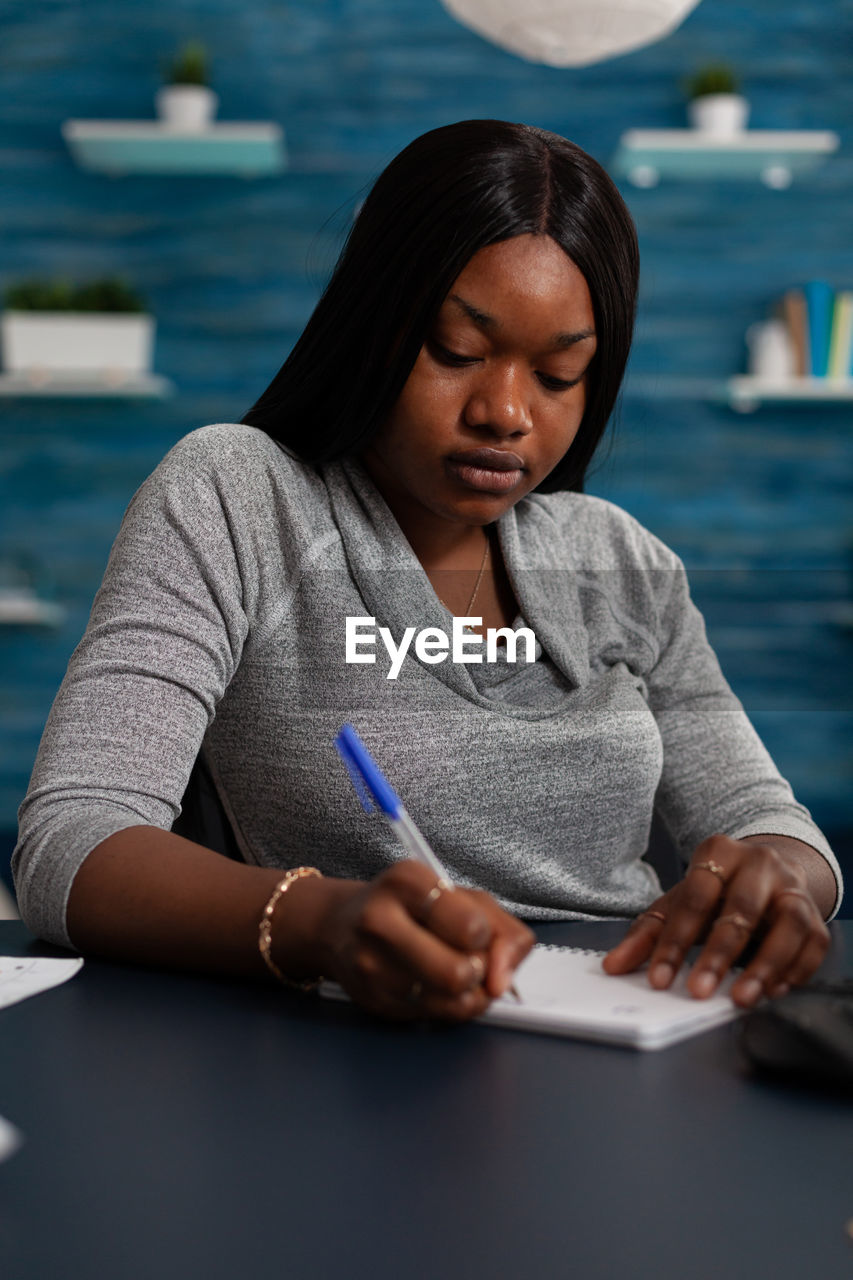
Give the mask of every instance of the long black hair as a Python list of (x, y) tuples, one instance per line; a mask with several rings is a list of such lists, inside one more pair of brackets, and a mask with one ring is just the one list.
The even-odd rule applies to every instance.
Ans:
[(555, 134), (529, 126), (493, 120), (471, 120), (437, 128), (416, 139), (394, 159), (375, 182), (360, 211), (329, 282), (306, 327), (280, 371), (241, 421), (264, 430), (306, 462), (317, 464), (360, 452), (367, 445), (392, 410), (450, 287), (475, 253), (485, 246), (524, 234), (549, 235), (584, 275), (592, 299), (598, 346), (587, 375), (587, 402), (581, 426), (567, 455), (540, 485), (539, 490), (582, 489), (585, 473), (615, 404), (631, 344), (639, 273), (639, 256), (634, 223), (616, 187), (601, 166), (578, 146)]

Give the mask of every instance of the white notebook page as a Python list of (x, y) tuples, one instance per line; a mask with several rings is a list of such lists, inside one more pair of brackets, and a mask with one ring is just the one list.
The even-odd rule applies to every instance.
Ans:
[(650, 987), (647, 970), (619, 976), (606, 975), (600, 964), (606, 952), (538, 944), (516, 971), (516, 986), (523, 1001), (519, 1004), (509, 995), (493, 1003), (480, 1020), (522, 1029), (628, 1045), (637, 1048), (660, 1048), (737, 1017), (741, 1012), (727, 995), (735, 977), (729, 974), (711, 998), (700, 1000), (690, 996), (686, 989), (687, 967), (682, 969), (669, 989), (661, 991)]

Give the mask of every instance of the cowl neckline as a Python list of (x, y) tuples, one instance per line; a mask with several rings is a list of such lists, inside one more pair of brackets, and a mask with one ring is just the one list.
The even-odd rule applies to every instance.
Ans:
[[(354, 457), (327, 464), (321, 468), (352, 576), (377, 626), (387, 626), (398, 644), (406, 628), (437, 627), (449, 634), (451, 616), (439, 600), (427, 574), (394, 515), (362, 463)], [(537, 637), (539, 643), (574, 689), (586, 684), (589, 676), (588, 642), (577, 589), (576, 573), (549, 548), (548, 526), (539, 509), (525, 498), (503, 514), (495, 524), (500, 548), (521, 616)], [(408, 657), (462, 696), (481, 704), (491, 702), (476, 687), (468, 665), (447, 660), (436, 664), (421, 663), (411, 646)]]

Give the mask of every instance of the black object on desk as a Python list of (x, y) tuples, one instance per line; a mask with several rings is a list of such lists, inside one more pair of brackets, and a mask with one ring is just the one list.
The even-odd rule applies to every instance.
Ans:
[[(853, 1242), (845, 1228), (853, 1216), (853, 1106), (828, 1096), (767, 1084), (752, 1074), (739, 1049), (736, 1022), (654, 1054), (486, 1027), (396, 1026), (375, 1021), (352, 1007), (267, 987), (89, 961), (73, 981), (0, 1012), (0, 1112), (25, 1133), (25, 1146), (0, 1167), (0, 1272), (4, 1280), (221, 1280), (273, 1274), (292, 1280), (477, 1280), (481, 1278), (699, 1280), (853, 1276)], [(538, 927), (541, 940), (606, 949), (623, 935), (625, 924), (576, 924)], [(850, 972), (853, 922), (834, 922), (826, 977)], [(20, 924), (0, 924), (0, 954), (42, 951)]]
[(839, 979), (834, 982), (815, 980), (805, 987), (796, 988), (784, 997), (762, 1004), (742, 1021), (741, 1044), (750, 1060), (759, 1068), (792, 1082), (814, 1087), (826, 1087), (853, 1092), (853, 979)]

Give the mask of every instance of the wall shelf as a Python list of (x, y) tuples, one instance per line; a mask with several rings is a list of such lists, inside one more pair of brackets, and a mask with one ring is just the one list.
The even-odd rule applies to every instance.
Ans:
[(792, 180), (816, 169), (839, 147), (839, 135), (828, 131), (782, 131), (746, 130), (731, 136), (722, 136), (693, 129), (673, 130), (647, 130), (633, 129), (623, 134), (612, 165), (616, 175), (628, 178), (635, 186), (647, 188), (657, 185), (661, 178), (760, 180), (768, 187), (781, 190), (790, 185)]
[(60, 605), (40, 598), (29, 588), (0, 588), (0, 626), (59, 626), (65, 620), (65, 611)]
[(853, 378), (843, 379), (800, 377), (778, 380), (742, 375), (723, 380), (703, 376), (652, 374), (635, 374), (626, 377), (623, 394), (627, 398), (709, 401), (728, 406), (740, 412), (752, 412), (764, 403), (787, 404), (839, 404), (853, 401)]
[(827, 378), (801, 377), (777, 380), (748, 376), (738, 376), (729, 379), (725, 385), (726, 398), (731, 407), (740, 412), (752, 412), (764, 403), (790, 404), (840, 403), (853, 401), (853, 378)]
[(237, 122), (217, 123), (198, 131), (178, 131), (157, 121), (70, 120), (62, 124), (61, 131), (74, 160), (80, 168), (120, 176), (132, 173), (163, 174), (229, 174), (251, 178), (282, 172), (287, 162), (284, 132), (278, 124), (271, 122), (249, 123)]
[(107, 370), (102, 375), (40, 372), (34, 370), (29, 372), (0, 372), (0, 397), (26, 398), (165, 398), (174, 394), (175, 386), (170, 380), (155, 374), (132, 375), (125, 378), (111, 376)]

